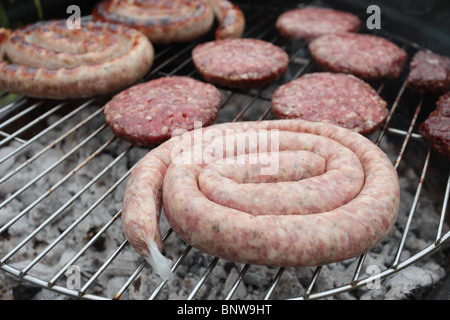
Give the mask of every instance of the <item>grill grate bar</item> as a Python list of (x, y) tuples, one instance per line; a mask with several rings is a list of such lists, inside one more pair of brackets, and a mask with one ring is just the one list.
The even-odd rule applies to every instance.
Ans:
[(446, 189), (444, 197), (444, 201), (442, 207), (439, 224), (437, 233), (436, 238), (435, 244), (438, 245), (441, 243), (442, 239), (442, 234), (447, 208), (450, 195), (450, 173), (448, 179)]
[(146, 265), (146, 261), (144, 259), (130, 276), (126, 282), (123, 285), (117, 292), (114, 296), (113, 299), (114, 300), (118, 300), (128, 288), (141, 272), (142, 272)]
[[(399, 136), (407, 136), (409, 133), (407, 131), (394, 128), (391, 127), (387, 129), (387, 132), (392, 133)], [(409, 135), (411, 139), (417, 140), (421, 141), (422, 140), (422, 136), (420, 134), (416, 133), (412, 133)]]
[(187, 298), (187, 300), (192, 300), (197, 293), (200, 288), (204, 283), (206, 279), (210, 274), (216, 266), (219, 260), (219, 258), (215, 257), (211, 262), (204, 272), (201, 278), (191, 292)]
[(405, 79), (400, 90), (399, 91), (392, 106), (391, 107), (389, 112), (382, 129), (375, 143), (376, 143), (378, 146), (381, 141), (388, 127), (393, 116), (399, 105), (400, 100), (403, 95), (407, 85), (407, 83), (406, 79)]
[(66, 103), (60, 103), (55, 107), (50, 110), (29, 123), (18, 130), (13, 134), (12, 134), (7, 138), (1, 141), (0, 142), (0, 147), (4, 145), (11, 140), (37, 124), (46, 118), (55, 113), (62, 108), (65, 104)]
[[(91, 114), (85, 119), (73, 127), (68, 131), (57, 139), (50, 143), (44, 148), (36, 154), (7, 174), (7, 175), (0, 179), (0, 184), (7, 180), (40, 157), (48, 151), (53, 148), (59, 143), (84, 125), (89, 121), (102, 112), (102, 108)], [(74, 115), (79, 111), (85, 108), (89, 104), (87, 103), (81, 106), (63, 118), (56, 122), (45, 130), (41, 132), (12, 152), (7, 155), (0, 160), (0, 164), (2, 163), (16, 154), (58, 125), (69, 118)]]
[(242, 281), (244, 277), (251, 265), (247, 264), (241, 269), (241, 271), (233, 284), (233, 285), (227, 295), (224, 300), (230, 300), (237, 289), (239, 285)]
[(423, 102), (423, 98), (422, 97), (417, 106), (414, 115), (412, 119), (408, 130), (402, 145), (398, 156), (395, 162), (394, 166), (397, 170), (404, 155), (407, 145), (410, 140), (411, 135), (415, 125), (420, 112), (421, 112)]
[[(23, 269), (22, 268), (22, 273), (26, 273), (40, 260), (53, 248), (91, 212), (95, 207), (117, 188), (118, 185), (128, 177), (128, 174), (117, 181), (99, 200), (95, 202), (93, 206), (82, 215), (57, 238), (50, 244), (31, 262)], [(128, 153), (132, 149), (131, 145), (117, 157), (106, 167), (92, 179), (80, 190), (70, 199), (53, 214), (43, 225), (46, 225), (65, 210), (87, 190), (93, 186), (102, 177)], [(92, 155), (94, 156), (100, 152), (110, 144), (108, 143)]]
[[(67, 270), (71, 266), (90, 248), (107, 229), (121, 216), (122, 210), (120, 210), (98, 231), (82, 249), (78, 251), (78, 253), (71, 258), (69, 262), (66, 263), (64, 267), (60, 269), (60, 270), (48, 283), (48, 287), (54, 286), (56, 282)], [(122, 246), (124, 246), (127, 242), (125, 240)], [(88, 211), (90, 212), (90, 210), (86, 211), (86, 216)]]
[(350, 283), (351, 285), (355, 285), (358, 283), (360, 275), (361, 275), (362, 267), (367, 256), (367, 253), (363, 253), (359, 258), (354, 274), (352, 279)]
[(323, 266), (319, 266), (317, 267), (316, 267), (312, 277), (310, 283), (307, 288), (303, 296), (304, 299), (308, 299), (311, 293), (322, 270)]
[[(142, 260), (142, 261), (136, 269), (122, 286), (116, 293), (113, 298), (114, 300), (118, 300), (142, 271), (146, 265), (146, 260)], [(170, 228), (169, 229), (166, 233), (162, 238), (163, 242), (172, 234), (173, 230), (174, 229)], [(167, 282), (161, 282), (159, 288), (158, 292), (166, 283)], [(172, 271), (175, 271), (176, 267), (174, 264), (172, 267)], [(156, 297), (156, 295), (158, 293), (154, 293)], [(188, 252), (187, 250), (186, 254), (186, 256)], [(130, 172), (128, 173), (131, 173), (131, 169)]]
[(398, 266), (399, 262), (404, 246), (408, 232), (409, 232), (412, 220), (418, 203), (420, 194), (422, 190), (423, 185), (427, 171), (431, 153), (429, 149), (426, 157), (421, 175), (412, 206), (409, 213), (407, 222), (402, 236), (400, 244), (393, 263), (393, 267), (394, 269)]
[(114, 260), (124, 248), (128, 245), (128, 241), (124, 241), (114, 252), (103, 264), (97, 271), (87, 282), (79, 291), (79, 295), (80, 297), (84, 295), (86, 291), (93, 283), (106, 269)]
[[(52, 165), (42, 172), (37, 176), (26, 184), (12, 195), (0, 204), (0, 208), (2, 208), (13, 200), (19, 195), (33, 185), (39, 180), (50, 172), (56, 167), (67, 159), (96, 136), (99, 132), (103, 131), (106, 127), (106, 125), (102, 125), (90, 135), (79, 144), (63, 156), (57, 161), (52, 164)], [(50, 193), (56, 188), (52, 188), (47, 191), (42, 197), (48, 196), (46, 195)], [(41, 199), (30, 205), (28, 210), (35, 206)], [(5, 231), (5, 226), (0, 230), (0, 234)], [(67, 178), (73, 174), (76, 172), (71, 172)], [(11, 224), (7, 224), (8, 228)]]
[(285, 270), (285, 267), (280, 267), (272, 282), (264, 298), (264, 300), (269, 300), (279, 282)]
[[(41, 201), (49, 196), (52, 192), (58, 188), (77, 172), (109, 146), (116, 138), (114, 137), (89, 156), (86, 160), (81, 163), (64, 177), (55, 184), (45, 192), (41, 196), (28, 206), (15, 217), (17, 218), (11, 221), (15, 221), (22, 217), (41, 202)], [(60, 212), (57, 211), (50, 216), (46, 221), (39, 226), (31, 233), (18, 245), (7, 254), (1, 261), (1, 263), (4, 263), (21, 248), (27, 243), (39, 232), (55, 218)], [(96, 134), (105, 128), (105, 126), (101, 126), (97, 131), (92, 134)], [(7, 224), (1, 229), (0, 233), (2, 233), (5, 227), (10, 227), (12, 224)]]
[(42, 105), (43, 101), (40, 101), (34, 104), (22, 111), (10, 118), (6, 121), (0, 124), (0, 129), (1, 129), (14, 122), (25, 115), (35, 110), (40, 106)]
[[(0, 110), (0, 119), (7, 116), (10, 112), (12, 112), (16, 109), (20, 108), (27, 100), (25, 96), (18, 96), (10, 102), (3, 106)], [(9, 94), (6, 93), (3, 93), (2, 98)]]
[[(177, 260), (173, 265), (171, 269), (173, 273), (175, 271), (184, 259), (188, 254), (191, 251), (192, 247), (191, 245), (187, 245), (186, 247), (180, 256)], [(151, 300), (155, 299), (162, 289), (166, 284), (168, 281), (169, 280), (165, 280), (161, 281), (157, 288), (154, 291), (150, 297), (149, 300)]]
[[(12, 137), (13, 140), (18, 142), (22, 144), (26, 143), (26, 141), (20, 138), (16, 137)], [(1, 131), (0, 130), (0, 135), (4, 137), (9, 138), (11, 135), (5, 132)]]

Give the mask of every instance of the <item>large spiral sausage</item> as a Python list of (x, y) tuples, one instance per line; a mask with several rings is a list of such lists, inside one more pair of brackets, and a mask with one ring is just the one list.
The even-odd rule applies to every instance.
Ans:
[[(134, 248), (151, 263), (162, 277), (170, 276), (170, 262), (160, 253), (162, 242), (158, 224), (162, 204), (171, 227), (180, 237), (195, 247), (211, 255), (238, 262), (274, 266), (315, 266), (343, 260), (359, 255), (372, 248), (386, 236), (397, 216), (400, 193), (397, 174), (390, 161), (381, 149), (358, 133), (328, 124), (296, 119), (222, 124), (195, 130), (170, 140), (149, 152), (137, 165), (129, 177), (123, 203), (123, 231)], [(248, 142), (250, 132), (265, 133), (269, 140), (260, 140), (255, 144)], [(236, 141), (226, 152), (219, 152), (225, 141)], [(244, 149), (238, 147), (244, 141)]]
[(122, 26), (98, 22), (82, 24), (80, 29), (68, 29), (65, 20), (55, 20), (35, 23), (13, 31), (6, 29), (0, 29), (1, 62), (0, 67), (0, 88), (9, 92), (24, 94), (32, 97), (58, 99), (83, 98), (115, 92), (128, 86), (142, 78), (150, 69), (153, 63), (154, 53), (153, 47), (146, 37), (138, 31)]
[(241, 10), (236, 6), (226, 0), (171, 0), (173, 1), (159, 0), (146, 1), (134, 0), (127, 1), (121, 0), (103, 0), (94, 7), (93, 14), (94, 19), (104, 21), (123, 24), (141, 31), (155, 44), (165, 44), (177, 42), (184, 42), (193, 40), (207, 33), (213, 25), (215, 15), (219, 21), (218, 29), (216, 31), (216, 37), (221, 38), (234, 38), (242, 36), (245, 25), (245, 19)]

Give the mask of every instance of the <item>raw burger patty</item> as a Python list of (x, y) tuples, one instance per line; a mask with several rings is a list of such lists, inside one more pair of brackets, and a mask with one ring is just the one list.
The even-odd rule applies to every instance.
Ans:
[(392, 42), (384, 38), (366, 34), (346, 33), (335, 33), (321, 36), (315, 39), (308, 45), (313, 59), (316, 63), (326, 71), (348, 73), (352, 74), (367, 80), (377, 80), (385, 78), (397, 78), (403, 69), (407, 58), (407, 53)]
[(450, 160), (450, 91), (438, 100), (436, 110), (431, 113), (427, 120), (422, 123), (419, 128), (419, 132), (422, 136), (429, 144), (431, 148), (441, 154), (449, 160)]
[(272, 98), (272, 111), (277, 118), (299, 118), (310, 121), (326, 122), (353, 130), (363, 134), (369, 134), (375, 131), (387, 117), (388, 111), (386, 107), (386, 103), (371, 86), (362, 80), (352, 75), (325, 72), (319, 73), (307, 74), (293, 81), (282, 86), (275, 91)]
[(331, 9), (307, 7), (308, 8), (294, 9), (286, 12), (279, 16), (276, 23), (276, 28), (279, 30), (280, 34), (287, 38), (296, 39), (310, 40), (319, 36), (330, 33), (343, 32), (355, 32), (359, 29), (361, 22), (357, 16), (350, 13)]
[(116, 95), (105, 107), (104, 114), (108, 125), (116, 136), (135, 145), (142, 146), (160, 143), (169, 138), (174, 134), (180, 134), (193, 129), (196, 121), (201, 121), (202, 126), (210, 125), (215, 120), (222, 98), (220, 91), (213, 86), (187, 77), (174, 76), (155, 80), (134, 86)]
[(414, 56), (410, 65), (410, 72), (407, 79), (407, 85), (414, 93), (424, 93), (440, 95), (450, 90), (450, 57), (441, 56), (430, 52), (419, 51)]
[(219, 86), (246, 89), (263, 86), (278, 79), (286, 72), (289, 62), (289, 58), (286, 52), (279, 47), (265, 41), (256, 39), (227, 39), (213, 41), (196, 46), (192, 53), (193, 60), (195, 67), (205, 80)]

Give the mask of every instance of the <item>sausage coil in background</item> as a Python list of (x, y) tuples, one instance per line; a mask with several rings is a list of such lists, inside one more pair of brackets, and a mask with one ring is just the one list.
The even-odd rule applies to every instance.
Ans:
[(154, 56), (154, 50), (152, 45), (145, 36), (138, 31), (124, 26), (98, 22), (91, 22), (81, 25), (81, 29), (68, 29), (65, 20), (53, 20), (34, 23), (12, 31), (8, 29), (1, 29), (0, 34), (2, 61), (0, 65), (0, 88), (9, 92), (23, 94), (31, 97), (55, 99), (68, 99), (89, 97), (116, 92), (140, 80), (152, 67)]
[(127, 1), (103, 0), (94, 7), (92, 14), (95, 20), (104, 21), (122, 24), (135, 28), (145, 34), (153, 44), (165, 44), (192, 41), (207, 33), (212, 28), (215, 16), (217, 16), (219, 23), (216, 33), (216, 37), (221, 38), (236, 38), (241, 37), (245, 27), (245, 18), (241, 10), (236, 6), (226, 0), (187, 0), (182, 1), (178, 0), (169, 2), (164, 0), (148, 1)]

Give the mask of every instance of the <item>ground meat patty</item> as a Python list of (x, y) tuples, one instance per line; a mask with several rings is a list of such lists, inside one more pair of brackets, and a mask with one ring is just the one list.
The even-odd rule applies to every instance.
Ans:
[(264, 86), (278, 79), (286, 72), (289, 62), (289, 58), (286, 52), (281, 48), (263, 40), (253, 39), (227, 39), (208, 42), (195, 47), (192, 53), (193, 61), (196, 69), (203, 77), (207, 81), (219, 86), (246, 89)]
[(153, 63), (154, 53), (152, 45), (144, 35), (136, 30), (122, 26), (98, 22), (83, 23), (80, 29), (69, 29), (65, 20), (56, 20), (34, 23), (15, 30), (0, 29), (0, 88), (11, 93), (17, 93), (39, 98), (62, 99), (81, 98), (117, 92), (138, 81), (149, 71)]
[(287, 38), (296, 39), (310, 40), (319, 36), (330, 33), (343, 32), (355, 32), (359, 29), (361, 22), (357, 16), (350, 13), (331, 9), (323, 8), (306, 7), (288, 11), (279, 16), (276, 22), (276, 28), (279, 30), (280, 34)]
[(213, 8), (207, 0), (171, 0), (173, 1), (159, 0), (148, 1), (134, 0), (121, 1), (113, 0), (103, 0), (95, 6), (92, 14), (95, 20), (111, 22), (125, 25), (139, 30), (147, 36), (153, 44), (163, 44), (190, 41), (195, 39), (208, 32), (212, 26), (214, 21), (214, 13)]
[(220, 91), (213, 86), (187, 77), (174, 76), (154, 80), (134, 86), (118, 94), (106, 104), (104, 112), (107, 123), (116, 136), (135, 145), (142, 146), (160, 143), (174, 135), (183, 133), (197, 127), (209, 125), (215, 120), (222, 98)]
[[(189, 244), (213, 256), (241, 263), (275, 266), (316, 266), (343, 260), (359, 255), (372, 248), (386, 236), (396, 219), (399, 205), (400, 190), (396, 171), (386, 154), (373, 143), (354, 131), (324, 123), (290, 119), (252, 122), (226, 123), (192, 131), (172, 139), (152, 150), (136, 165), (128, 180), (123, 203), (123, 231), (134, 248), (164, 276), (170, 276), (170, 263), (160, 264), (163, 244), (158, 224), (162, 204), (172, 229)], [(192, 162), (192, 154), (200, 161)], [(255, 163), (253, 156), (260, 160)], [(271, 168), (270, 172), (261, 170)]]
[(449, 92), (438, 99), (436, 110), (432, 112), (428, 118), (419, 126), (419, 132), (422, 136), (429, 144), (432, 149), (441, 154), (449, 160), (450, 160), (450, 92)]
[(326, 122), (354, 130), (362, 134), (369, 134), (374, 132), (386, 118), (388, 113), (387, 104), (369, 84), (352, 75), (323, 72), (319, 73), (307, 74), (278, 88), (274, 93), (272, 99), (272, 111), (277, 118), (300, 118), (305, 120)]
[(422, 51), (418, 51), (414, 56), (410, 64), (410, 72), (407, 79), (407, 85), (414, 93), (425, 93), (439, 95), (443, 94), (450, 90), (450, 58), (445, 56), (438, 55), (434, 53)]
[(309, 47), (312, 57), (316, 64), (325, 70), (335, 72), (349, 73), (367, 80), (377, 80), (385, 78), (397, 78), (403, 69), (407, 58), (407, 53), (392, 42), (384, 38), (367, 34), (345, 33), (335, 33), (321, 36), (310, 42)]

